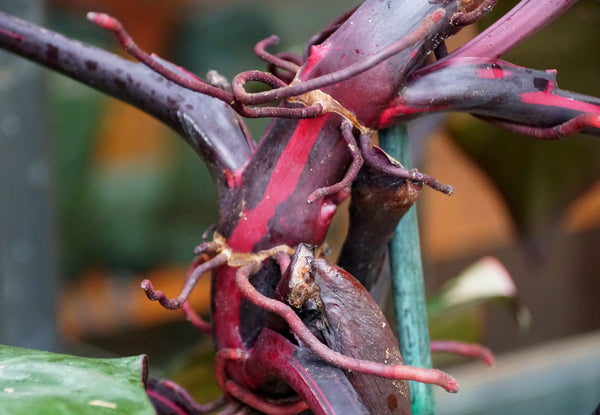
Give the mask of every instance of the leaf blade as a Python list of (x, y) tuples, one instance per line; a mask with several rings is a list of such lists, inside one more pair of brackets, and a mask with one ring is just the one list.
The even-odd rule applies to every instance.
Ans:
[(153, 408), (146, 394), (144, 386), (146, 373), (147, 359), (146, 355), (112, 359), (92, 359), (0, 345), (0, 405), (4, 413), (13, 415), (38, 414), (91, 414), (154, 414)]

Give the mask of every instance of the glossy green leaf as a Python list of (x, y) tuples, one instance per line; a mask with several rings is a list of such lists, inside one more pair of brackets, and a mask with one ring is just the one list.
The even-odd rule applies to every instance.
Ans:
[(131, 414), (142, 415), (155, 413), (143, 386), (147, 371), (147, 359), (146, 355), (123, 358), (109, 359), (92, 359), (0, 345), (0, 413), (11, 415), (64, 415)]

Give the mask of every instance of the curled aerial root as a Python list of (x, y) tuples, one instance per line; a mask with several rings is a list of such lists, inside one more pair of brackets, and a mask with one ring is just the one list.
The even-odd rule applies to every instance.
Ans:
[(200, 244), (194, 248), (193, 253), (197, 256), (206, 253), (214, 253), (218, 251), (219, 246), (216, 242), (212, 241), (208, 241)]
[(454, 186), (442, 183), (438, 181), (434, 178), (426, 174), (422, 173), (416, 169), (402, 169), (396, 173), (398, 177), (413, 181), (422, 183), (430, 187), (435, 190), (450, 196), (455, 192)]
[(338, 71), (305, 81), (279, 87), (265, 92), (249, 93), (243, 90), (243, 83), (240, 74), (233, 79), (232, 86), (234, 95), (242, 104), (256, 105), (301, 95), (351, 78), (372, 68), (387, 59), (410, 47), (425, 38), (434, 25), (441, 20), (445, 14), (445, 10), (440, 8), (429, 14), (419, 25), (415, 30), (402, 38), (384, 47), (360, 61)]
[(270, 64), (283, 69), (291, 73), (297, 73), (300, 69), (300, 65), (290, 60), (281, 57), (277, 55), (273, 55), (266, 51), (266, 47), (267, 48), (276, 44), (279, 42), (279, 38), (275, 35), (273, 35), (259, 42), (255, 45), (254, 50), (256, 55)]
[[(268, 63), (267, 70), (272, 74), (280, 79), (284, 82), (289, 85), (294, 79), (298, 71), (293, 72), (283, 69), (273, 63)], [(301, 57), (292, 52), (282, 52), (273, 56), (284, 61), (287, 61), (300, 67), (304, 63)]]
[(498, 1), (499, 0), (461, 0), (459, 3), (459, 11), (453, 14), (450, 19), (450, 23), (455, 26), (464, 26), (472, 24), (482, 19), (491, 11)]
[(430, 348), (432, 352), (442, 352), (456, 354), (467, 357), (476, 358), (480, 360), (488, 366), (493, 366), (495, 362), (494, 356), (490, 349), (482, 345), (474, 343), (469, 343), (447, 340), (438, 340), (430, 342)]
[(538, 139), (547, 140), (559, 140), (571, 135), (579, 132), (586, 128), (591, 128), (600, 129), (600, 114), (594, 113), (584, 113), (563, 123), (550, 127), (541, 127), (529, 126), (515, 123), (491, 117), (479, 116), (478, 117), (488, 122), (515, 133), (531, 136)]
[(227, 255), (223, 254), (219, 254), (206, 262), (197, 266), (186, 281), (178, 297), (171, 299), (168, 298), (165, 293), (159, 290), (155, 290), (150, 280), (146, 279), (141, 283), (141, 287), (144, 291), (150, 300), (157, 301), (164, 307), (168, 309), (173, 310), (181, 308), (188, 299), (191, 292), (197, 283), (200, 277), (206, 272), (227, 263)]
[(236, 272), (236, 284), (244, 296), (257, 306), (280, 316), (288, 323), (291, 331), (315, 353), (324, 360), (340, 368), (390, 379), (403, 380), (412, 380), (425, 383), (439, 385), (447, 391), (452, 393), (457, 392), (459, 388), (457, 383), (450, 375), (435, 369), (427, 369), (401, 365), (388, 365), (352, 358), (334, 351), (324, 344), (320, 342), (306, 326), (290, 306), (280, 301), (266, 297), (256, 290), (249, 281), (249, 277), (260, 270), (262, 262), (254, 261), (243, 266)]
[(328, 195), (337, 193), (350, 186), (357, 175), (363, 163), (363, 158), (355, 140), (353, 133), (353, 125), (347, 120), (341, 124), (342, 135), (346, 142), (353, 159), (351, 165), (343, 179), (339, 182), (331, 186), (319, 188), (310, 195), (307, 201), (310, 204), (323, 197)]
[(380, 147), (374, 146), (371, 150), (371, 137), (367, 134), (360, 135), (360, 143), (362, 155), (366, 164), (378, 172), (400, 179), (409, 180), (425, 184), (435, 190), (451, 196), (456, 191), (453, 186), (439, 182), (434, 178), (415, 169), (406, 169), (401, 164), (386, 153)]
[[(252, 118), (274, 117), (302, 119), (307, 118), (313, 118), (323, 113), (322, 105), (317, 104), (304, 108), (274, 107), (259, 107), (253, 108), (246, 106), (246, 102), (239, 101), (230, 93), (225, 90), (203, 81), (194, 75), (181, 71), (177, 71), (166, 65), (157, 57), (144, 52), (133, 40), (117, 19), (109, 15), (102, 13), (89, 12), (86, 18), (99, 26), (112, 31), (116, 36), (119, 43), (127, 52), (139, 61), (160, 75), (184, 88), (219, 99), (231, 107), (239, 114), (245, 117)], [(249, 71), (238, 75), (233, 81), (232, 86), (236, 81), (244, 83), (250, 80), (265, 83), (279, 90), (289, 87), (286, 83), (271, 74), (257, 75), (258, 71)], [(239, 95), (244, 97), (248, 94), (244, 91)], [(274, 97), (271, 101), (279, 99)]]

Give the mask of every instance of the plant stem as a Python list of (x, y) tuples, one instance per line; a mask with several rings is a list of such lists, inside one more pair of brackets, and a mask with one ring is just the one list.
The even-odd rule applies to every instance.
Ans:
[[(426, 306), (416, 207), (413, 205), (400, 221), (389, 245), (389, 253), (392, 281), (393, 294), (400, 348), (405, 364), (425, 368), (431, 368), (430, 342)], [(406, 125), (402, 125), (380, 131), (379, 135), (381, 147), (389, 154), (398, 160), (407, 168), (412, 168), (408, 136)], [(434, 414), (435, 410), (433, 391), (431, 385), (411, 381), (410, 386), (412, 409), (414, 415)]]

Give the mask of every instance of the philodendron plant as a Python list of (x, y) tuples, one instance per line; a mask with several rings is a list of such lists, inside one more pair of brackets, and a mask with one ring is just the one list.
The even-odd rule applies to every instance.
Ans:
[[(464, 111), (507, 129), (544, 140), (558, 139), (577, 132), (600, 136), (600, 99), (558, 89), (555, 72), (523, 68), (498, 59), (504, 52), (566, 10), (575, 0), (525, 0), (481, 34), (451, 54), (447, 52), (444, 41), (464, 27), (483, 18), (497, 0), (367, 0), (309, 39), (303, 55), (268, 52), (277, 42), (275, 35), (257, 43), (255, 53), (269, 64), (269, 72), (249, 71), (238, 74), (230, 83), (214, 72), (205, 80), (138, 47), (116, 18), (102, 13), (88, 13), (88, 20), (115, 33), (119, 44), (141, 63), (135, 63), (0, 13), (0, 46), (134, 105), (176, 130), (208, 165), (218, 191), (219, 218), (211, 238), (195, 248), (196, 255), (177, 298), (169, 298), (147, 279), (140, 284), (148, 297), (169, 309), (182, 309), (197, 327), (213, 336), (216, 354), (216, 377), (225, 397), (205, 406), (194, 402), (186, 391), (169, 381), (142, 380), (156, 411), (163, 414), (246, 413), (292, 414), (307, 411), (317, 414), (406, 414), (412, 412), (408, 380), (433, 384), (455, 393), (459, 386), (451, 376), (438, 370), (404, 365), (397, 340), (369, 291), (379, 276), (388, 243), (403, 215), (417, 199), (424, 185), (450, 195), (454, 189), (417, 170), (406, 168), (373, 142), (379, 131), (433, 112)], [(351, 196), (349, 231), (337, 265), (323, 258), (323, 241), (339, 203)], [(210, 270), (212, 276), (211, 323), (202, 322), (186, 302), (201, 275)], [(243, 124), (243, 117), (269, 117), (274, 120), (256, 145)], [(484, 348), (444, 342), (443, 350), (476, 352), (490, 359)], [(245, 86), (250, 82), (265, 84), (265, 92), (249, 92)], [(426, 60), (433, 51), (437, 60)]]

